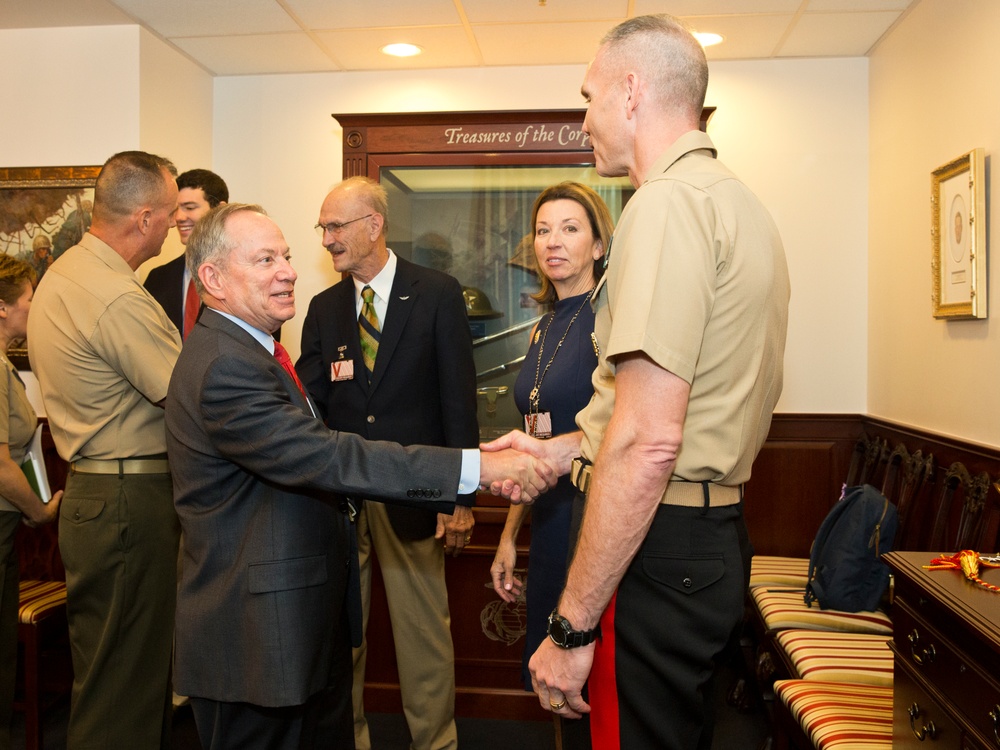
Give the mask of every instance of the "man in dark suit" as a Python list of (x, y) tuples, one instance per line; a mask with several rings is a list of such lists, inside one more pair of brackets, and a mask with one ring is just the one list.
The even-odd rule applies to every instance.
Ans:
[[(334, 187), (322, 204), (317, 229), (344, 279), (312, 300), (304, 325), (298, 373), (329, 427), (373, 439), (471, 449), (479, 443), (472, 343), (461, 286), (454, 278), (398, 258), (386, 245), (387, 199), (384, 187), (366, 177), (353, 177)], [(472, 537), (474, 494), (459, 498), (453, 515), (365, 500), (360, 505), (356, 525), (360, 560), (364, 626), (370, 616), (371, 552), (379, 559), (392, 626), (403, 706), (414, 750), (452, 750), (456, 748), (454, 655), (445, 574), (445, 552), (458, 555)], [(354, 716), (356, 750), (370, 750), (371, 743), (363, 706), (366, 642), (354, 651)], [(366, 367), (359, 326), (366, 290), (370, 290), (379, 342), (370, 375)]]
[[(144, 284), (146, 288), (159, 303), (185, 340), (193, 327), (200, 308), (200, 300), (194, 287), (194, 281), (186, 269), (184, 253), (169, 262), (150, 271)], [(221, 177), (207, 169), (194, 169), (183, 173), (177, 178), (178, 204), (174, 217), (181, 245), (186, 245), (196, 222), (217, 205), (228, 202), (229, 196), (228, 187)]]
[(358, 596), (348, 588), (356, 562), (347, 504), (336, 501), (334, 494), (364, 497), (375, 490), (391, 501), (418, 503), (449, 513), (457, 495), (498, 480), (515, 487), (511, 500), (534, 496), (549, 485), (551, 469), (519, 453), (492, 454), (433, 447), (404, 447), (390, 443), (368, 443), (355, 434), (330, 432), (317, 417), (284, 350), (269, 333), (295, 314), (294, 274), (283, 234), (258, 206), (230, 204), (213, 209), (197, 226), (187, 249), (188, 263), (206, 307), (178, 358), (167, 394), (167, 441), (174, 485), (174, 500), (185, 538), (182, 576), (177, 597), (175, 681), (177, 691), (189, 696), (204, 749), (352, 747), (350, 643), (360, 620)]

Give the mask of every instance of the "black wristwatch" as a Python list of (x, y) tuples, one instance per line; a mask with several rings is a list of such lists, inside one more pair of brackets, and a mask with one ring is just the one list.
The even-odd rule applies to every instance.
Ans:
[(548, 617), (547, 633), (552, 642), (561, 648), (566, 649), (578, 648), (592, 643), (600, 634), (600, 625), (590, 630), (573, 630), (569, 621), (555, 610)]

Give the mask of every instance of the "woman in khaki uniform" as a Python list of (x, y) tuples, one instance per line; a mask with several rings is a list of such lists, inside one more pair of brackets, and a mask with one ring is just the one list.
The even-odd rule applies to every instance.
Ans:
[(0, 254), (0, 750), (8, 750), (11, 746), (10, 729), (15, 682), (17, 646), (17, 624), (19, 601), (19, 578), (17, 557), (14, 548), (14, 535), (21, 520), (32, 527), (51, 522), (57, 518), (62, 491), (56, 492), (47, 505), (32, 490), (19, 466), (36, 429), (37, 417), (27, 398), (24, 385), (5, 353), (11, 340), (25, 336), (28, 316), (36, 275), (29, 265), (8, 255)]

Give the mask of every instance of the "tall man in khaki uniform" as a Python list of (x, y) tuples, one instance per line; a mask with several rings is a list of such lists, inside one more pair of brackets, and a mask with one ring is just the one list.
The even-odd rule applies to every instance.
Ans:
[(92, 226), (82, 239), (52, 265), (37, 289), (28, 323), (29, 353), (58, 453), (71, 465), (60, 516), (59, 544), (67, 575), (68, 610), (74, 679), (67, 743), (69, 750), (145, 749), (169, 747), (170, 664), (174, 617), (179, 526), (173, 507), (162, 404), (181, 343), (176, 329), (134, 274), (139, 265), (158, 254), (173, 220), (177, 202), (176, 171), (170, 160), (134, 150), (114, 155), (104, 164), (96, 183)]
[[(741, 621), (751, 553), (742, 511), (742, 487), (765, 437), (781, 389), (789, 284), (783, 249), (775, 225), (757, 197), (716, 159), (712, 140), (698, 129), (709, 75), (704, 52), (692, 35), (671, 16), (662, 15), (631, 18), (606, 35), (585, 77), (582, 92), (589, 105), (585, 121), (601, 176), (628, 175), (636, 190), (617, 224), (606, 273), (595, 294), (595, 345), (599, 350), (593, 401), (576, 418), (582, 432), (541, 442), (515, 434), (497, 442), (544, 454), (570, 474), (585, 500), (582, 528), (560, 603), (550, 617), (549, 636), (531, 659), (530, 668), (542, 706), (570, 719), (589, 712), (594, 747), (689, 749), (711, 747), (713, 676), (718, 661)], [(588, 700), (581, 693), (590, 674)]]

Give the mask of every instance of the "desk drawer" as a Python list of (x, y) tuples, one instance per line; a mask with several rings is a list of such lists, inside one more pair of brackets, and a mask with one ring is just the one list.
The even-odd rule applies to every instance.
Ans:
[[(907, 670), (897, 665), (894, 676), (893, 693), (893, 750), (916, 748), (939, 750), (965, 750), (960, 730), (941, 706), (936, 703), (909, 674)], [(902, 656), (897, 653), (897, 660)]]
[[(974, 641), (961, 643), (962, 650), (927, 622), (921, 610), (915, 611), (906, 600), (897, 598), (893, 609), (894, 631), (893, 649), (897, 660), (903, 661), (919, 682), (926, 686), (926, 691), (944, 704), (956, 717), (961, 716), (973, 735), (978, 735), (978, 741), (982, 746), (1000, 749), (1000, 684), (995, 677), (986, 673), (971, 655), (986, 647)], [(893, 686), (897, 688), (900, 670), (897, 665)], [(918, 602), (918, 607), (925, 606), (923, 602)]]

